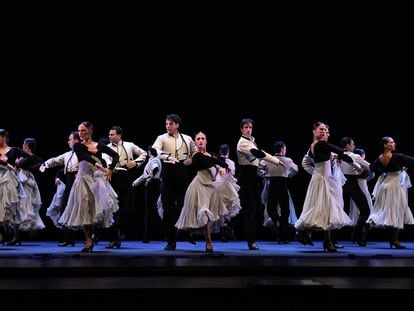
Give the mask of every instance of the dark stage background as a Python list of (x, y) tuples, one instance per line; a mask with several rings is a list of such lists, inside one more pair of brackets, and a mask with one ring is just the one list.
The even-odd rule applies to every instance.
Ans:
[[(86, 75), (73, 83), (60, 83), (59, 76), (46, 79), (47, 83), (28, 81), (23, 83), (23, 90), (10, 89), (10, 102), (2, 111), (0, 127), (8, 130), (10, 134), (9, 146), (21, 146), (24, 137), (35, 137), (38, 141), (38, 155), (45, 160), (67, 151), (67, 136), (81, 121), (90, 120), (95, 126), (95, 139), (106, 137), (111, 126), (119, 124), (125, 131), (124, 139), (135, 143), (144, 149), (155, 140), (156, 136), (165, 132), (165, 114), (176, 113), (182, 117), (181, 131), (192, 136), (200, 130), (206, 133), (210, 151), (217, 152), (219, 144), (228, 143), (231, 148), (231, 158), (236, 161), (235, 148), (240, 135), (239, 126), (240, 120), (247, 117), (255, 120), (253, 134), (259, 147), (273, 154), (273, 143), (277, 140), (283, 140), (288, 146), (287, 154), (299, 165), (312, 140), (312, 124), (320, 119), (330, 125), (330, 142), (337, 144), (342, 136), (352, 136), (357, 146), (365, 149), (368, 161), (372, 162), (379, 153), (378, 142), (382, 136), (389, 135), (395, 139), (398, 151), (414, 156), (411, 131), (412, 125), (411, 116), (399, 107), (413, 102), (404, 85), (380, 75), (368, 84), (364, 84), (366, 76), (360, 75), (351, 82), (338, 83), (325, 79), (319, 83), (311, 80), (280, 84), (276, 87), (263, 86), (255, 88), (242, 86), (223, 88), (153, 88), (141, 87), (103, 75), (97, 78), (98, 74), (90, 76)], [(291, 181), (291, 191), (299, 214), (309, 178), (308, 174), (302, 170)], [(49, 204), (54, 191), (53, 178), (54, 169), (38, 177), (43, 197), (43, 214)], [(142, 190), (137, 189), (137, 209), (136, 222), (140, 228), (142, 205)], [(48, 229), (41, 233), (42, 238), (53, 237), (54, 229)], [(141, 229), (137, 229), (136, 238), (140, 237)], [(22, 109), (23, 102), (31, 107)], [(380, 109), (380, 105), (387, 107)]]

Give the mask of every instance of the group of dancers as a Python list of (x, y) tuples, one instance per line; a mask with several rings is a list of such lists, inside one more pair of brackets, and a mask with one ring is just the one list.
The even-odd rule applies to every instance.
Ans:
[[(278, 243), (289, 243), (289, 222), (297, 229), (297, 240), (303, 244), (313, 245), (311, 232), (318, 229), (324, 232), (323, 251), (336, 252), (338, 247), (330, 232), (346, 226), (353, 226), (352, 240), (362, 247), (367, 246), (366, 237), (372, 226), (390, 229), (389, 245), (398, 249), (406, 248), (399, 241), (399, 232), (406, 224), (414, 224), (414, 218), (408, 205), (407, 190), (409, 179), (405, 169), (414, 164), (414, 158), (397, 152), (394, 140), (390, 137), (384, 137), (381, 142), (382, 152), (371, 165), (364, 158), (364, 153), (356, 149), (352, 138), (344, 136), (339, 146), (329, 143), (329, 128), (324, 122), (316, 122), (313, 127), (313, 141), (301, 165), (311, 176), (302, 211), (297, 220), (286, 179), (298, 173), (299, 168), (286, 154), (286, 144), (282, 141), (276, 141), (274, 156), (257, 147), (252, 135), (254, 120), (244, 118), (240, 124), (241, 136), (237, 145), (238, 173), (235, 177), (234, 162), (228, 159), (228, 146), (225, 154), (220, 157), (207, 150), (207, 135), (200, 131), (193, 138), (180, 132), (181, 118), (175, 114), (168, 114), (165, 123), (166, 133), (159, 135), (147, 151), (122, 139), (123, 130), (115, 125), (109, 132), (109, 143), (93, 141), (93, 124), (87, 121), (79, 123), (77, 131), (71, 132), (68, 139), (69, 151), (43, 162), (36, 154), (36, 141), (32, 138), (25, 139), (22, 148), (8, 146), (9, 132), (0, 128), (0, 243), (4, 243), (4, 227), (12, 228), (13, 236), (7, 245), (15, 245), (21, 242), (19, 232), (43, 229), (44, 225), (39, 215), (41, 200), (34, 174), (56, 166), (64, 166), (56, 179), (57, 191), (47, 211), (54, 224), (63, 230), (64, 236), (59, 246), (75, 245), (75, 230), (83, 229), (85, 244), (81, 252), (92, 252), (95, 244), (94, 228), (109, 228), (111, 233), (108, 248), (120, 248), (122, 238), (121, 232), (134, 204), (132, 196), (134, 186), (145, 184), (146, 231), (149, 235), (150, 222), (155, 222), (157, 206), (162, 208), (162, 228), (167, 244), (164, 249), (168, 251), (176, 250), (177, 232), (183, 232), (190, 243), (195, 243), (192, 234), (196, 229), (204, 233), (206, 252), (213, 252), (212, 233), (229, 226), (236, 214), (241, 219), (248, 250), (259, 250), (256, 240), (256, 211), (265, 204), (265, 224), (275, 227)], [(146, 162), (143, 175), (134, 181), (130, 172)], [(377, 174), (377, 180), (372, 196), (368, 189), (367, 180)], [(197, 171), (196, 176), (190, 181), (189, 165)]]

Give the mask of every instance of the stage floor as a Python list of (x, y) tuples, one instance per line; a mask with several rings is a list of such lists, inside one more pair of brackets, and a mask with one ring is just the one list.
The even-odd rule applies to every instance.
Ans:
[(201, 258), (219, 257), (238, 258), (246, 258), (250, 257), (259, 258), (263, 257), (278, 258), (282, 257), (291, 258), (305, 258), (309, 257), (332, 258), (346, 258), (351, 259), (356, 257), (373, 258), (383, 257), (404, 258), (414, 258), (414, 242), (401, 242), (407, 249), (390, 249), (388, 242), (384, 241), (369, 241), (367, 247), (362, 247), (346, 241), (340, 243), (345, 247), (339, 250), (335, 253), (324, 253), (321, 241), (314, 241), (315, 246), (303, 245), (295, 241), (288, 244), (280, 244), (276, 242), (268, 241), (262, 241), (256, 242), (261, 249), (256, 251), (248, 250), (246, 242), (240, 241), (227, 242), (213, 241), (214, 251), (212, 255), (205, 252), (205, 242), (199, 240), (195, 246), (187, 242), (177, 242), (177, 249), (174, 251), (165, 251), (164, 248), (167, 242), (161, 241), (152, 241), (149, 243), (143, 243), (139, 241), (123, 241), (122, 246), (118, 249), (106, 249), (105, 246), (109, 243), (105, 241), (99, 241), (94, 247), (93, 252), (89, 253), (81, 253), (80, 251), (84, 245), (84, 241), (77, 241), (76, 246), (58, 247), (57, 242), (33, 241), (22, 241), (21, 245), (12, 246), (0, 245), (0, 259), (13, 258), (19, 259), (37, 257), (71, 257), (81, 259), (85, 257), (94, 257), (98, 258), (107, 257), (158, 257)]
[(167, 243), (160, 241), (147, 244), (135, 241), (124, 241), (120, 249), (105, 249), (106, 241), (100, 241), (91, 253), (80, 253), (84, 243), (80, 241), (73, 247), (58, 247), (56, 242), (23, 241), (21, 246), (0, 246), (0, 293), (17, 296), (23, 291), (29, 295), (55, 294), (64, 295), (70, 292), (70, 295), (95, 295), (102, 298), (110, 292), (118, 291), (131, 298), (142, 295), (141, 299), (158, 296), (160, 291), (175, 290), (174, 295), (185, 295), (186, 290), (207, 290), (216, 291), (222, 289), (233, 291), (233, 298), (241, 297), (246, 289), (258, 294), (264, 289), (276, 290), (286, 298), (298, 292), (307, 296), (316, 291), (330, 291), (333, 297), (342, 298), (355, 295), (355, 291), (363, 297), (375, 299), (384, 294), (401, 295), (405, 296), (414, 293), (414, 242), (402, 242), (406, 249), (391, 249), (386, 241), (372, 242), (365, 248), (349, 242), (343, 242), (344, 248), (335, 253), (324, 253), (321, 241), (315, 241), (315, 246), (304, 246), (297, 242), (287, 244), (265, 241), (258, 241), (259, 250), (254, 251), (248, 250), (246, 242), (214, 242), (214, 251), (211, 255), (204, 251), (205, 243), (200, 240), (195, 246), (185, 242), (178, 242), (176, 251), (168, 251), (162, 250)]
[(174, 274), (180, 274), (188, 271), (201, 275), (205, 273), (209, 276), (224, 273), (265, 273), (270, 275), (291, 273), (297, 269), (304, 273), (309, 273), (313, 271), (326, 272), (331, 271), (336, 274), (344, 274), (340, 271), (356, 271), (363, 270), (363, 274), (369, 273), (370, 269), (397, 269), (410, 270), (414, 269), (414, 242), (403, 242), (407, 249), (390, 249), (388, 242), (369, 242), (368, 247), (360, 247), (349, 242), (342, 242), (344, 248), (335, 253), (324, 252), (321, 241), (315, 241), (315, 246), (303, 245), (297, 242), (292, 242), (288, 244), (279, 244), (275, 242), (263, 241), (258, 242), (260, 250), (248, 250), (246, 243), (241, 241), (224, 243), (215, 241), (213, 254), (204, 252), (205, 245), (204, 241), (198, 241), (196, 246), (186, 242), (177, 242), (177, 250), (168, 252), (163, 249), (166, 243), (161, 241), (146, 244), (136, 241), (124, 241), (120, 249), (105, 249), (107, 242), (101, 241), (95, 245), (93, 252), (89, 253), (81, 253), (84, 243), (80, 241), (73, 247), (58, 247), (56, 242), (23, 241), (21, 246), (0, 246), (0, 267), (2, 277), (12, 269), (17, 272), (21, 269), (73, 269), (77, 268), (110, 270), (115, 271), (119, 269), (144, 273), (149, 270), (156, 274), (174, 270)]

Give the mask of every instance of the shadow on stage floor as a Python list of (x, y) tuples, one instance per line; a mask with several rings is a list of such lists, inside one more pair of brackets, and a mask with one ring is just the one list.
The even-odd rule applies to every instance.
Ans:
[(360, 247), (349, 242), (344, 243), (344, 248), (335, 253), (324, 253), (321, 242), (316, 241), (314, 246), (305, 246), (295, 242), (283, 245), (266, 241), (259, 242), (260, 251), (249, 251), (245, 242), (214, 243), (214, 251), (212, 255), (204, 252), (204, 242), (198, 242), (195, 246), (185, 242), (178, 242), (176, 251), (164, 251), (165, 242), (153, 242), (146, 244), (131, 241), (123, 242), (121, 249), (106, 249), (103, 241), (96, 245), (92, 253), (80, 253), (83, 243), (79, 241), (75, 247), (57, 247), (56, 242), (40, 242), (28, 241), (19, 246), (0, 246), (0, 296), (46, 298), (50, 295), (58, 298), (73, 297), (64, 303), (77, 305), (77, 298), (86, 299), (85, 304), (105, 305), (108, 297), (118, 297), (126, 302), (140, 300), (149, 302), (154, 299), (161, 303), (188, 297), (203, 299), (205, 295), (225, 295), (225, 304), (245, 306), (267, 306), (270, 299), (279, 304), (289, 305), (293, 309), (300, 306), (309, 306), (327, 303), (348, 307), (365, 305), (358, 301), (358, 296), (371, 306), (392, 305), (404, 297), (414, 293), (414, 242), (402, 243), (408, 247), (402, 250), (390, 249), (387, 242), (370, 242), (368, 247)]

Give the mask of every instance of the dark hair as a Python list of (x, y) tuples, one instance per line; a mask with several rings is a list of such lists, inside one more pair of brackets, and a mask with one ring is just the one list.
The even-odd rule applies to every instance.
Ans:
[(383, 151), (384, 151), (384, 144), (386, 144), (390, 141), (388, 140), (391, 140), (391, 137), (387, 136), (385, 136), (381, 138), (380, 145), (380, 150)]
[(4, 129), (0, 129), (0, 136), (5, 137), (6, 139), (6, 143), (10, 142), (9, 141), (9, 135), (8, 131), (7, 131)]
[(82, 125), (89, 129), (90, 133), (91, 138), (93, 135), (94, 127), (92, 123), (88, 121), (84, 121), (80, 123), (82, 124)]
[(114, 130), (116, 133), (122, 137), (124, 134), (123, 129), (119, 126), (112, 126), (110, 130)]
[(36, 153), (37, 145), (36, 139), (28, 137), (30, 138), (24, 138), (24, 143), (26, 143), (33, 153)]
[(243, 120), (242, 118), (240, 125), (240, 129), (242, 129), (243, 128), (245, 124), (249, 123), (253, 124), (251, 125), (254, 126), (254, 122), (253, 119), (248, 118), (244, 118)]
[(169, 114), (166, 116), (166, 120), (173, 122), (177, 124), (180, 124), (181, 122), (181, 118), (176, 114)]
[(73, 131), (69, 134), (72, 135), (73, 139), (79, 141), (81, 140), (78, 132), (77, 131)]
[(355, 148), (353, 152), (356, 154), (360, 155), (361, 157), (364, 153), (365, 155), (365, 153), (364, 149), (360, 148)]
[(340, 142), (340, 146), (341, 148), (345, 148), (347, 144), (349, 144), (354, 140), (350, 137), (343, 137)]
[(150, 145), (148, 148), (149, 153), (153, 156), (156, 157), (158, 154), (157, 150)]
[(274, 149), (276, 153), (280, 153), (281, 149), (287, 145), (282, 141), (276, 141), (274, 144)]
[(229, 145), (227, 144), (222, 144), (221, 146), (220, 144), (219, 150), (220, 154), (224, 155), (228, 153), (229, 151)]
[(207, 138), (206, 134), (204, 132), (200, 131), (198, 131), (194, 136), (194, 140), (198, 135), (202, 135), (206, 137)]
[(314, 121), (313, 128), (314, 129), (315, 129), (319, 127), (319, 126), (323, 124), (324, 126), (325, 124), (325, 126), (329, 131), (329, 125), (324, 122), (320, 121), (316, 121), (315, 123)]

